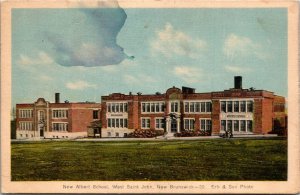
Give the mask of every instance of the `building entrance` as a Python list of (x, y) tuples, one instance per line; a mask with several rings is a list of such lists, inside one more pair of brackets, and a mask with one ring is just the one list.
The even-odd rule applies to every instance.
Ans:
[(176, 133), (177, 131), (177, 123), (176, 119), (172, 119), (171, 122), (171, 131), (172, 133)]

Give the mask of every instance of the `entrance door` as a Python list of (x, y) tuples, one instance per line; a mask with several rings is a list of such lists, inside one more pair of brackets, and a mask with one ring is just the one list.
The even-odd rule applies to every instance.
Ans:
[(44, 128), (42, 127), (40, 127), (40, 137), (44, 137)]
[(177, 131), (177, 122), (174, 118), (172, 121), (171, 119), (171, 131), (172, 133), (176, 133)]

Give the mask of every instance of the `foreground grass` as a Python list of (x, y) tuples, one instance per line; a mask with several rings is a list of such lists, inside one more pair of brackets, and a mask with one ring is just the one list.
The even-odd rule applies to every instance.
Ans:
[(48, 142), (12, 143), (12, 157), (11, 172), (13, 181), (31, 181), (68, 180), (72, 181), (83, 180), (287, 180), (287, 144), (286, 140), (257, 140), (219, 139), (217, 140), (156, 141), (104, 142), (78, 142), (74, 141), (64, 142)]

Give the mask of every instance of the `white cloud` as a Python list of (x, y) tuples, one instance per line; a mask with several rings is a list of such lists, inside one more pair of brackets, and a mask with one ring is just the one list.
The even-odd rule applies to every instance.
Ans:
[(156, 53), (161, 53), (166, 57), (172, 57), (172, 55), (175, 55), (186, 56), (194, 59), (200, 57), (202, 52), (206, 48), (207, 44), (206, 42), (200, 39), (194, 38), (193, 38), (189, 36), (183, 32), (179, 31), (176, 31), (170, 23), (167, 23), (164, 28), (163, 30), (159, 31), (156, 32), (156, 39), (151, 42), (151, 47), (153, 52)]
[(39, 78), (44, 81), (49, 81), (53, 80), (53, 78), (49, 76), (45, 75), (40, 75)]
[(148, 75), (142, 74), (134, 76), (126, 74), (125, 76), (124, 74), (124, 81), (128, 84), (136, 84), (140, 85), (146, 82), (147, 83), (152, 83), (157, 82), (154, 78)]
[(240, 36), (233, 34), (229, 34), (224, 43), (223, 50), (224, 54), (229, 58), (233, 58), (251, 56), (255, 56), (260, 59), (263, 59), (267, 57), (267, 54), (263, 51), (262, 46), (258, 43), (254, 42), (254, 41), (247, 37)]
[(250, 68), (246, 67), (231, 65), (227, 65), (224, 67), (227, 72), (239, 73), (248, 72), (252, 71)]
[(78, 81), (72, 82), (68, 82), (66, 83), (66, 87), (73, 90), (82, 90), (86, 88), (96, 88), (96, 85), (95, 84), (91, 84), (85, 81), (80, 80)]
[(200, 82), (202, 78), (203, 74), (201, 69), (199, 68), (183, 66), (178, 66), (174, 68), (173, 73), (178, 77), (188, 83), (193, 83)]
[(54, 62), (52, 58), (46, 53), (42, 51), (40, 51), (36, 57), (37, 58), (33, 58), (23, 54), (21, 54), (19, 60), (16, 62), (20, 65), (24, 67), (34, 65), (48, 65), (53, 63)]

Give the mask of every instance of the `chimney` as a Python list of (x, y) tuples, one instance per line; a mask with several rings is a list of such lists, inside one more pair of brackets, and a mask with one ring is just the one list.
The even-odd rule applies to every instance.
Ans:
[(242, 89), (242, 76), (235, 76), (234, 79), (234, 89)]
[(55, 93), (55, 103), (60, 103), (60, 93)]

